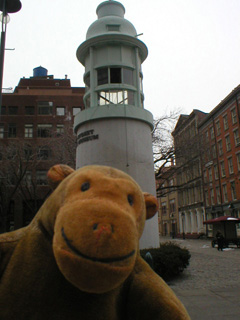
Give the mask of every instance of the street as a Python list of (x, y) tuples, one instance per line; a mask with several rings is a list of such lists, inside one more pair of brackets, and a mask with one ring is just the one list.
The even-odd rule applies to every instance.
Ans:
[(189, 313), (192, 320), (240, 320), (240, 250), (235, 247), (227, 248), (222, 251), (218, 251), (217, 248), (211, 248), (211, 240), (170, 239), (172, 238), (161, 237), (160, 242), (173, 241), (189, 250), (191, 254), (190, 265), (184, 271), (182, 275), (168, 283), (173, 290), (185, 306)]

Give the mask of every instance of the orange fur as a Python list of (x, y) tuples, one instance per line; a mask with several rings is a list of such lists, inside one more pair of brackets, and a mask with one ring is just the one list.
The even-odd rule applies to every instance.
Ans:
[(75, 171), (67, 166), (57, 165), (49, 170), (48, 177), (52, 182), (52, 186), (56, 189), (43, 205), (29, 226), (25, 228), (6, 234), (0, 235), (0, 251), (1, 255), (0, 266), (0, 319), (8, 320), (17, 319), (61, 319), (98, 320), (102, 319), (117, 320), (123, 319), (130, 320), (160, 319), (169, 320), (185, 320), (189, 319), (187, 312), (171, 290), (160, 277), (155, 274), (139, 255), (138, 242), (143, 231), (145, 220), (152, 217), (157, 210), (157, 200), (153, 195), (143, 194), (140, 188), (134, 180), (126, 174), (113, 168), (101, 166), (88, 166)]

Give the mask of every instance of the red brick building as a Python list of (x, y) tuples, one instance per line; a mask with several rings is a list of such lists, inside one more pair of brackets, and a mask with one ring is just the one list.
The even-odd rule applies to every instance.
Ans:
[(238, 86), (211, 111), (203, 120), (199, 125), (199, 132), (201, 136), (202, 154), (202, 167), (204, 191), (204, 197), (206, 216), (206, 220), (223, 215), (230, 215), (238, 217), (240, 209), (240, 141), (239, 133), (240, 121), (239, 107), (240, 101), (240, 86)]
[(189, 115), (181, 115), (173, 133), (175, 148), (177, 176), (178, 203), (179, 217), (180, 233), (185, 233), (191, 236), (207, 231), (207, 235), (212, 236), (211, 226), (206, 230), (203, 224), (203, 220), (208, 220), (219, 216), (226, 215), (240, 217), (240, 135), (239, 131), (240, 125), (240, 84), (226, 97), (208, 114), (195, 110)]
[(76, 145), (75, 136), (73, 132), (73, 122), (75, 114), (84, 109), (83, 98), (85, 88), (77, 88), (71, 87), (70, 81), (66, 75), (64, 79), (56, 79), (52, 76), (47, 75), (47, 69), (40, 67), (34, 69), (34, 76), (29, 78), (22, 78), (13, 93), (5, 93), (2, 97), (2, 103), (0, 119), (0, 230), (16, 229), (25, 225), (30, 221), (38, 208), (44, 200), (50, 191), (47, 185), (46, 174), (48, 170), (53, 164), (60, 163), (66, 163), (75, 168), (75, 161)]
[(161, 176), (156, 183), (157, 192), (157, 196), (159, 204), (158, 220), (159, 226), (159, 232), (160, 236), (171, 236), (169, 235), (176, 236), (179, 232), (179, 226), (178, 203), (178, 195), (176, 189), (176, 176), (175, 171), (176, 169), (173, 163), (171, 166), (164, 168), (163, 172)]
[(175, 152), (176, 168), (175, 173), (177, 177), (176, 188), (178, 195), (179, 229), (180, 234), (185, 234), (186, 237), (197, 237), (204, 232), (203, 222), (205, 219), (205, 213), (202, 189), (201, 158), (201, 154), (199, 151), (199, 131), (198, 126), (201, 121), (206, 117), (206, 113), (194, 109), (190, 115), (181, 115), (172, 133), (174, 140)]

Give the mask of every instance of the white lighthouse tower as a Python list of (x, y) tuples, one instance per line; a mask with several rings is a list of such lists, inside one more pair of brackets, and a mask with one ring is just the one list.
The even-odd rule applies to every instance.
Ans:
[[(84, 98), (85, 109), (76, 115), (74, 125), (78, 140), (77, 153), (77, 168), (87, 165), (96, 164), (111, 166), (126, 172), (135, 179), (144, 191), (155, 194), (155, 183), (152, 148), (151, 133), (153, 126), (153, 118), (151, 113), (144, 109), (144, 96), (142, 86), (143, 73), (142, 75), (141, 65), (146, 58), (148, 53), (146, 45), (138, 39), (136, 30), (132, 24), (124, 18), (125, 10), (124, 6), (116, 1), (104, 1), (97, 8), (98, 20), (91, 24), (87, 32), (86, 39), (79, 47), (77, 51), (77, 58), (85, 67), (84, 80), (86, 87)], [(147, 222), (140, 244), (141, 248), (159, 247), (158, 220), (157, 215)]]

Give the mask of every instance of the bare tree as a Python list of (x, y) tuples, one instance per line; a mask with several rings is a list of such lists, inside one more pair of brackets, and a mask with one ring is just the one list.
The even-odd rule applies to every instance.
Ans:
[(154, 158), (155, 172), (157, 178), (163, 173), (163, 169), (168, 166), (174, 161), (175, 155), (175, 151), (173, 138), (171, 134), (173, 130), (177, 120), (179, 116), (179, 111), (178, 110), (174, 111), (170, 111), (169, 113), (162, 116), (154, 120), (154, 128), (152, 132), (153, 152)]
[(24, 184), (26, 173), (36, 168), (37, 164), (37, 158), (33, 148), (31, 145), (27, 144), (21, 139), (17, 139), (7, 144), (1, 144), (1, 157), (0, 180), (0, 209), (1, 227), (4, 231), (9, 229), (8, 223), (9, 217), (13, 214), (12, 209), (13, 199), (20, 196), (20, 191)]
[(50, 143), (51, 147), (53, 151), (53, 159), (55, 162), (54, 164), (58, 163), (62, 163), (68, 165), (73, 168), (75, 168), (76, 162), (76, 158), (77, 138), (75, 134), (74, 134), (72, 125), (70, 123), (66, 122), (64, 125), (64, 130), (61, 132), (56, 132), (54, 133), (55, 139), (52, 139)]
[(75, 167), (76, 151), (76, 135), (74, 135), (71, 123), (66, 121), (54, 131), (46, 130), (44, 133), (44, 138), (31, 140), (22, 139), (2, 140), (0, 146), (0, 158), (1, 162), (0, 173), (0, 231), (8, 231), (10, 227), (9, 222), (11, 219), (13, 222), (13, 202), (18, 203), (23, 207), (24, 219), (25, 224), (31, 221), (41, 205), (52, 191), (47, 183), (47, 179), (46, 174), (50, 167), (59, 163), (67, 164), (73, 168)]
[[(180, 114), (181, 113), (177, 110), (161, 117), (154, 121), (154, 128), (152, 133), (155, 170), (155, 175), (158, 182), (157, 193), (162, 196), (163, 196), (172, 191), (188, 188), (189, 186), (187, 182), (192, 181), (200, 175), (200, 166), (199, 159), (204, 146), (201, 146), (197, 132), (195, 127), (190, 127), (182, 134), (177, 137), (178, 141), (173, 139), (172, 133)], [(175, 182), (173, 186), (165, 182), (171, 180), (171, 179), (175, 177)], [(181, 176), (184, 171), (184, 177)]]

